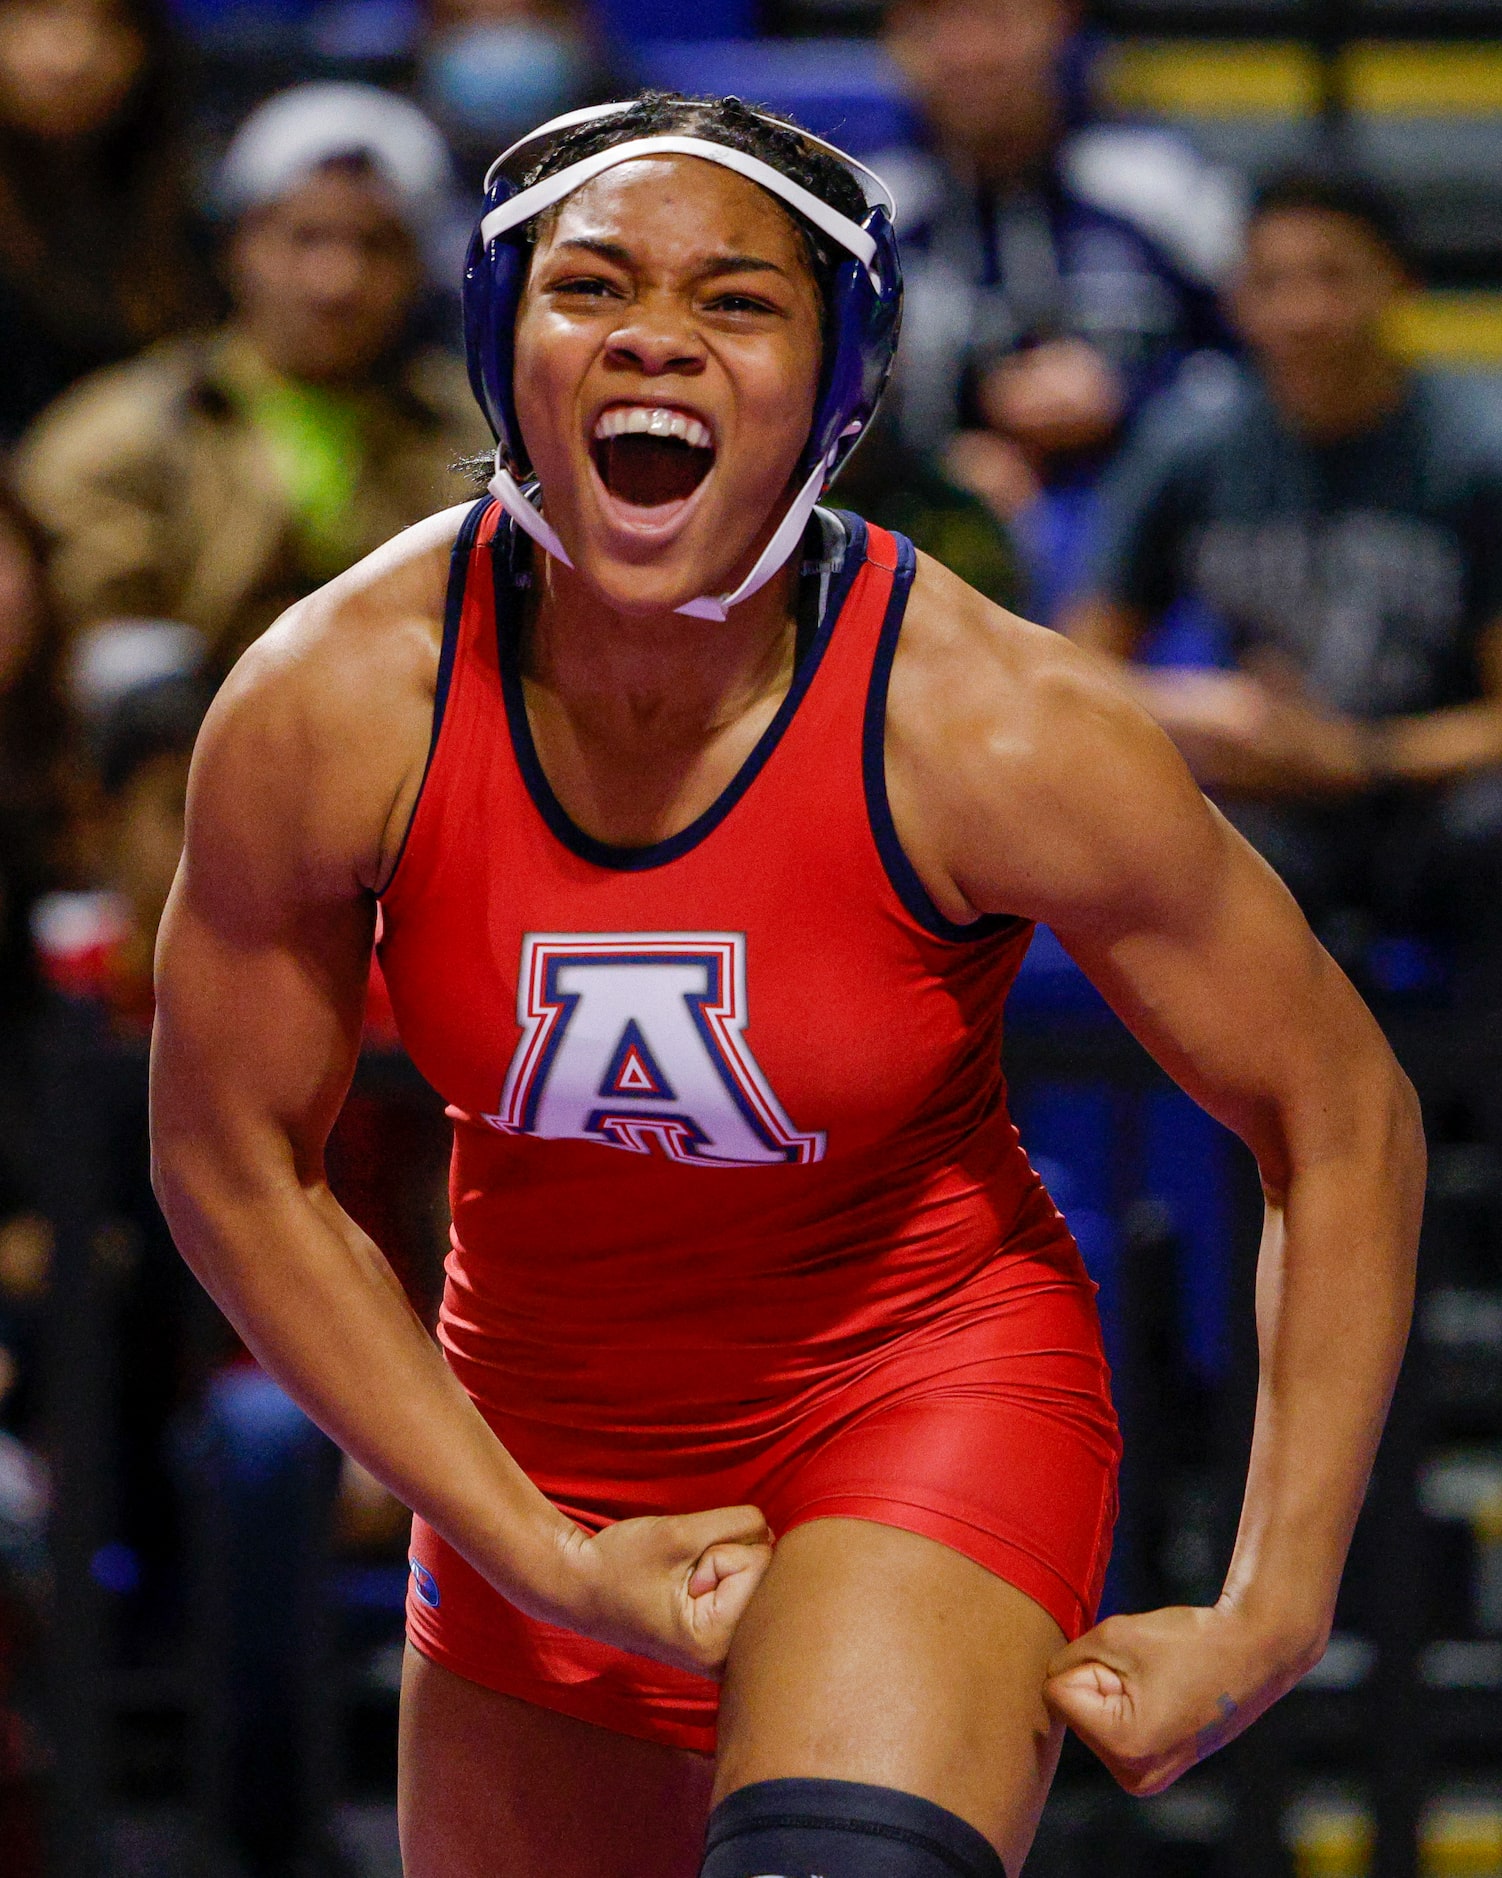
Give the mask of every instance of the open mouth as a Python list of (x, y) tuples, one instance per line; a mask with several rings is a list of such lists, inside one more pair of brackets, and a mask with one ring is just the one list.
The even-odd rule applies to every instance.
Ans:
[(700, 420), (682, 411), (666, 407), (616, 406), (604, 411), (596, 421), (590, 447), (595, 469), (609, 494), (632, 507), (657, 508), (685, 500), (698, 488), (714, 463), (713, 435)]

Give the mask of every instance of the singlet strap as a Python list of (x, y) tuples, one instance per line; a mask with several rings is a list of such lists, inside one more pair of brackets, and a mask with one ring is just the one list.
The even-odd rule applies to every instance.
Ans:
[(462, 520), (451, 550), (445, 596), (442, 639), (437, 670), (429, 743), (422, 776), (398, 852), (377, 897), (389, 891), (399, 872), (415, 827), (435, 761), (459, 653), (464, 617), (464, 602), (471, 568), (483, 525), (497, 505), (488, 494), (471, 505)]
[(432, 733), (428, 761), (430, 765), (438, 742), (460, 642), (464, 613), (464, 600), (471, 568), (475, 558), (474, 551), (488, 520), (493, 531), (497, 510), (493, 498), (486, 496), (474, 503), (464, 517), (451, 551), (449, 575), (446, 589), (443, 640), (437, 679)]
[(862, 749), (864, 788), (871, 831), (888, 880), (910, 916), (926, 931), (938, 938), (958, 942), (983, 940), (1004, 932), (1014, 932), (1022, 922), (1012, 914), (984, 914), (965, 924), (949, 920), (935, 904), (901, 844), (891, 811), (886, 780), (885, 739), (890, 678), (916, 570), (916, 551), (907, 537), (873, 529), (868, 559), (889, 567), (883, 552), (889, 543), (896, 549), (891, 589), (876, 645), (864, 715)]

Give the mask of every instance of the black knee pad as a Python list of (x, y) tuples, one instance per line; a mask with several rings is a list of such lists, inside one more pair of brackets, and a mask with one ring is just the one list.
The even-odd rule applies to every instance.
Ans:
[(784, 1779), (754, 1783), (731, 1794), (712, 1811), (701, 1878), (1007, 1878), (1000, 1857), (981, 1833), (946, 1809), (924, 1799), (890, 1788), (840, 1780)]

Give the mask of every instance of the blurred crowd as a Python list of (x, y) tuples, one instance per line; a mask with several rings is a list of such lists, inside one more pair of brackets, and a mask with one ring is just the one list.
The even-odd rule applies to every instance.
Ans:
[[(580, 0), (462, 0), (322, 9), (306, 25), (331, 75), (309, 84), (219, 82), (194, 39), (229, 30), (205, 0), (169, 17), (162, 0), (0, 0), (0, 1342), (0, 1840), (14, 1846), (43, 1751), (24, 1672), (35, 1629), (49, 1408), (41, 1378), (53, 1251), (46, 1215), (46, 1065), (66, 1035), (114, 1063), (104, 1190), (126, 1246), (117, 1296), (119, 1445), (107, 1555), (131, 1610), (124, 1649), (151, 1650), (182, 1625), (182, 1528), (206, 1496), (239, 1536), (224, 1675), (236, 1708), (222, 1823), (248, 1874), (314, 1870), (329, 1851), (302, 1795), (280, 1576), (330, 1541), (400, 1556), (400, 1512), (349, 1468), (238, 1348), (174, 1259), (145, 1177), (144, 1086), (154, 935), (180, 851), (188, 758), (218, 681), (281, 610), (410, 522), (473, 493), (458, 463), (488, 444), (458, 350), (457, 281), (480, 178), (498, 148), (549, 114), (633, 89), (631, 53)], [(1072, 0), (891, 0), (880, 32), (912, 107), (902, 147), (862, 152), (893, 185), (910, 291), (895, 393), (833, 498), (907, 534), (986, 593), (1113, 660), (1224, 810), (1278, 870), (1343, 964), (1371, 988), (1399, 954), (1463, 1002), (1495, 999), (1502, 911), (1502, 446), (1455, 387), (1413, 368), (1396, 347), (1395, 311), (1418, 284), (1402, 225), (1371, 183), (1335, 164), (1254, 177), (1217, 170), (1169, 131), (1104, 111)], [(443, 1243), (441, 1123), (399, 1075), (351, 1100), (332, 1156), (343, 1196), (400, 1264), (420, 1309), (431, 1310)], [(389, 84), (335, 70), (379, 14)], [(396, 1053), (377, 991), (367, 1025), (372, 1062)]]

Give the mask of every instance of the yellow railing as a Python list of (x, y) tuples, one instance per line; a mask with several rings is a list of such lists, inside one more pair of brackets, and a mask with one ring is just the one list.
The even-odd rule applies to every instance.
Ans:
[(1502, 292), (1468, 291), (1433, 291), (1416, 295), (1401, 306), (1396, 321), (1396, 337), (1403, 350), (1414, 359), (1458, 367), (1502, 369)]
[[(1143, 40), (1118, 42), (1104, 53), (1099, 76), (1104, 97), (1119, 109), (1180, 117), (1310, 116), (1319, 108), (1320, 65), (1310, 46), (1296, 42), (1227, 41), (1194, 43)], [(1502, 43), (1443, 45), (1372, 41), (1355, 43), (1341, 56), (1340, 89), (1352, 108), (1365, 114), (1407, 116), (1502, 116)]]

